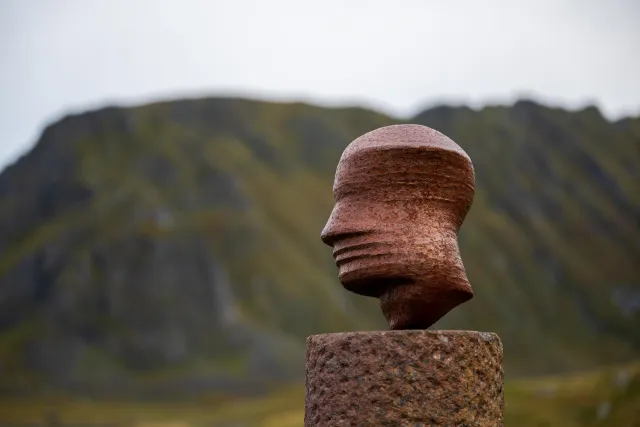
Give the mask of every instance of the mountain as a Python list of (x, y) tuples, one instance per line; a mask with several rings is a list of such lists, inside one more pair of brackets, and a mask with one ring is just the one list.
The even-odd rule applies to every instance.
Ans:
[(480, 110), (446, 106), (429, 109), (405, 121), (361, 108), (325, 108), (299, 103), (269, 103), (243, 99), (213, 98), (164, 102), (130, 108), (111, 107), (66, 117), (46, 128), (35, 147), (0, 174), (0, 390), (66, 389), (96, 394), (129, 391), (158, 395), (180, 392), (257, 392), (271, 385), (301, 378), (304, 360), (304, 337), (315, 333), (386, 328), (376, 300), (349, 294), (339, 286), (330, 250), (318, 238), (332, 207), (332, 179), (341, 152), (352, 139), (378, 127), (401, 122), (424, 124), (445, 133), (465, 149), (475, 164), (477, 187), (474, 203), (460, 233), (461, 253), (476, 297), (453, 311), (433, 327), (497, 331), (504, 343), (506, 376), (534, 375), (574, 370), (629, 360), (640, 355), (640, 191), (640, 117), (609, 122), (593, 107), (571, 112), (522, 100), (511, 106), (489, 106)]

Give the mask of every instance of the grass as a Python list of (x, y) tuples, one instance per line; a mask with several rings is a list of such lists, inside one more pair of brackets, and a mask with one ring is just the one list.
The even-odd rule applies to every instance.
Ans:
[[(271, 392), (268, 396), (255, 399), (245, 399), (222, 402), (217, 397), (211, 398), (204, 397), (187, 402), (179, 401), (170, 402), (114, 401), (58, 397), (32, 399), (24, 398), (1, 400), (0, 405), (0, 425), (22, 426), (69, 425), (146, 427), (153, 426), (229, 426), (233, 425), (262, 426), (276, 425), (275, 422), (283, 417), (291, 419), (293, 413), (297, 411), (301, 414), (304, 406), (304, 394), (299, 385)], [(296, 421), (303, 420), (298, 417)]]
[(506, 426), (561, 426), (567, 427), (582, 426), (592, 426), (631, 427), (640, 426), (640, 363), (619, 367), (606, 368), (598, 371), (559, 377), (550, 377), (527, 380), (515, 381), (506, 385)]
[[(271, 392), (259, 398), (222, 401), (217, 397), (205, 397), (183, 402), (110, 401), (60, 397), (31, 399), (25, 398), (6, 398), (0, 401), (0, 426), (79, 426), (164, 427), (202, 427), (206, 426), (227, 427), (295, 427), (303, 425), (304, 409), (304, 390), (299, 384)], [(640, 362), (630, 365), (607, 368), (591, 372), (513, 381), (507, 382), (505, 389), (506, 397), (505, 422), (507, 426), (522, 427), (590, 427), (640, 427)]]

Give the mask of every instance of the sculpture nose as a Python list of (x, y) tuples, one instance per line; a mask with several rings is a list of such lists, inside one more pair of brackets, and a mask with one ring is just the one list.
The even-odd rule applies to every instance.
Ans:
[(336, 238), (339, 233), (337, 233), (336, 234), (334, 226), (333, 228), (332, 225), (331, 217), (323, 229), (320, 236), (322, 242), (329, 246), (333, 247), (333, 243), (335, 242)]
[(340, 245), (344, 245), (344, 243), (350, 239), (357, 238), (372, 233), (373, 231), (364, 227), (354, 227), (354, 224), (346, 224), (331, 218), (330, 218), (321, 233), (321, 239), (327, 246), (335, 247), (336, 243), (343, 241)]
[(339, 219), (339, 207), (335, 206), (331, 213), (322, 231), (320, 236), (322, 241), (327, 245), (333, 247), (335, 242), (340, 238), (340, 235), (344, 234), (344, 231), (341, 231), (341, 225)]

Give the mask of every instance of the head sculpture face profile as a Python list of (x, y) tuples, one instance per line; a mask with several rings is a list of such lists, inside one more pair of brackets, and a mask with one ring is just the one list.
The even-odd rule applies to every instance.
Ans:
[(322, 241), (333, 248), (333, 254), (339, 270), (339, 280), (346, 289), (362, 295), (378, 298), (390, 329), (426, 329), (456, 306), (472, 298), (473, 294), (459, 253), (457, 234), (470, 208), (474, 194), (474, 171), (470, 158), (455, 142), (439, 132), (424, 126), (407, 124), (382, 127), (360, 136), (345, 149), (338, 164), (333, 189), (335, 206), (321, 234)]

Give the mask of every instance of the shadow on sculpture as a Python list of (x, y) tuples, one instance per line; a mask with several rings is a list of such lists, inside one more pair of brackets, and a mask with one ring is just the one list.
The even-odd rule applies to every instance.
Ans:
[(473, 291), (467, 279), (457, 243), (457, 234), (474, 198), (474, 171), (470, 158), (455, 142), (439, 132), (421, 125), (393, 125), (374, 130), (354, 140), (344, 151), (338, 165), (333, 188), (335, 206), (321, 236), (323, 242), (332, 247), (342, 285), (351, 292), (380, 299), (381, 307), (391, 329), (426, 329), (455, 307), (473, 297)]

